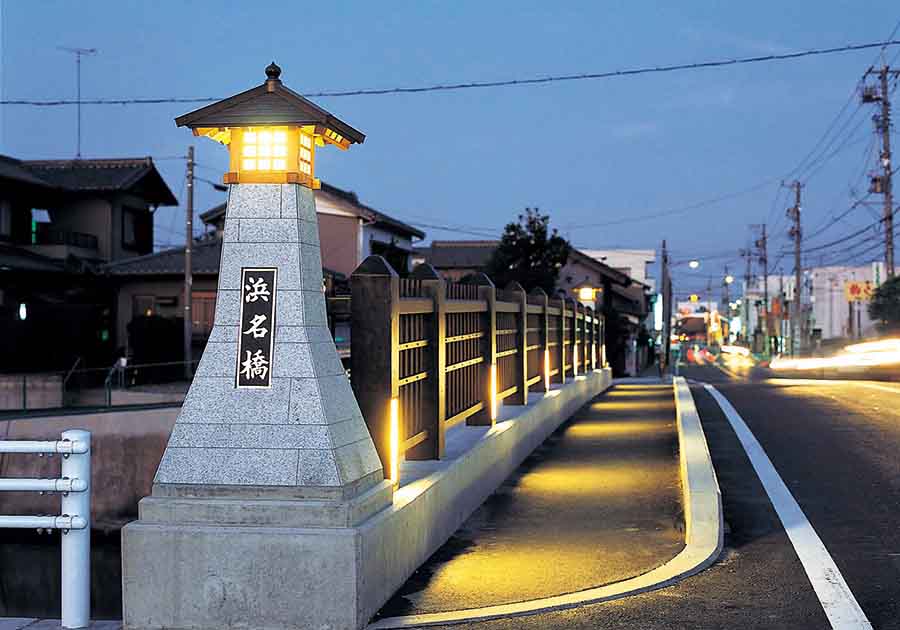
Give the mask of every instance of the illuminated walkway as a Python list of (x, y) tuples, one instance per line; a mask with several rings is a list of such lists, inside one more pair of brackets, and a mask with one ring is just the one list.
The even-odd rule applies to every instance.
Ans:
[(520, 468), (406, 584), (382, 610), (382, 616), (444, 611), (520, 601), (580, 590), (636, 576), (667, 562), (684, 547), (674, 403), (671, 385), (620, 384), (579, 411), (524, 462)]

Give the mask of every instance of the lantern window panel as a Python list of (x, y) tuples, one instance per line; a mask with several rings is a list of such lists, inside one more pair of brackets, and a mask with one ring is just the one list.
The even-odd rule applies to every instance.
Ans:
[(241, 154), (243, 158), (242, 163), (242, 170), (253, 170), (264, 171), (279, 170), (283, 171), (287, 169), (287, 158), (288, 135), (284, 130), (273, 130), (251, 131), (243, 131)]

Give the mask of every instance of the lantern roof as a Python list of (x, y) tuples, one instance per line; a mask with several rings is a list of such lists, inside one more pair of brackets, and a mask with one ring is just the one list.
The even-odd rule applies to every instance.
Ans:
[(279, 125), (300, 126), (310, 125), (321, 126), (336, 132), (350, 143), (363, 143), (365, 138), (364, 134), (304, 97), (283, 85), (280, 79), (281, 68), (273, 62), (265, 69), (267, 78), (264, 84), (175, 118), (177, 126), (185, 126), (195, 130), (201, 129)]

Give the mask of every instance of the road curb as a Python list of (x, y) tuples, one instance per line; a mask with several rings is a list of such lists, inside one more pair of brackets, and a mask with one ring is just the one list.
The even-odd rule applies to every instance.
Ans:
[(659, 567), (639, 576), (611, 584), (570, 593), (520, 602), (462, 610), (385, 618), (369, 625), (366, 630), (380, 630), (448, 625), (543, 613), (614, 600), (667, 587), (708, 567), (717, 559), (723, 547), (724, 533), (721, 494), (698, 413), (686, 380), (682, 377), (673, 377), (673, 386), (676, 408), (676, 421), (679, 440), (679, 459), (686, 527), (684, 548), (678, 555)]

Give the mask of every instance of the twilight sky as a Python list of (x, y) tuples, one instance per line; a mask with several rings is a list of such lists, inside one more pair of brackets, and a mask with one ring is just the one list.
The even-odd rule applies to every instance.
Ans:
[[(611, 79), (426, 94), (317, 98), (317, 102), (367, 134), (366, 143), (345, 153), (332, 149), (318, 152), (317, 175), (333, 184), (356, 191), (364, 202), (410, 223), (447, 226), (458, 232), (424, 227), (429, 239), (476, 238), (495, 235), (526, 206), (539, 206), (579, 248), (657, 248), (666, 237), (676, 259), (701, 258), (701, 269), (678, 268), (679, 291), (705, 287), (711, 274), (719, 283), (727, 257), (748, 244), (748, 224), (769, 221), (771, 261), (787, 243), (780, 179), (789, 177), (849, 100), (835, 128), (834, 142), (818, 148), (829, 157), (799, 172), (804, 184), (804, 224), (809, 235), (865, 192), (866, 162), (871, 169), (872, 108), (850, 97), (864, 70), (878, 58), (877, 49), (780, 62)], [(225, 97), (263, 82), (263, 68), (273, 59), (282, 66), (284, 83), (298, 92), (521, 78), (759, 55), (887, 39), (900, 16), (900, 7), (889, 0), (713, 2), (541, 2), (431, 1), (386, 2), (24, 1), (0, 0), (0, 87), (3, 99), (75, 98), (75, 59), (57, 46), (95, 47), (100, 53), (83, 61), (82, 98)], [(83, 111), (83, 154), (87, 157), (153, 156), (173, 192), (183, 202), (184, 161), (175, 159), (194, 141), (200, 176), (219, 181), (226, 167), (227, 149), (174, 126), (173, 118), (200, 105), (86, 106)], [(0, 107), (0, 153), (23, 159), (74, 157), (76, 108)], [(822, 245), (871, 223), (881, 208), (861, 205), (810, 243)], [(157, 246), (182, 241), (183, 211), (166, 207), (157, 216)], [(196, 206), (199, 213), (222, 200), (223, 194), (200, 182)], [(689, 209), (683, 208), (724, 195), (725, 200)], [(792, 272), (791, 258), (780, 261), (786, 274)], [(885, 53), (890, 62), (900, 53), (895, 46)]]

